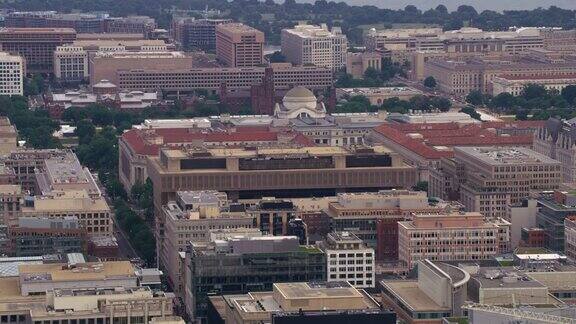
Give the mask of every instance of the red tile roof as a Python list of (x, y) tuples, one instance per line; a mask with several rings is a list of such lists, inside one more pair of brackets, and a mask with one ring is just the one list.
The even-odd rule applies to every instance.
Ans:
[[(390, 140), (427, 159), (439, 159), (443, 157), (453, 157), (453, 151), (439, 150), (434, 146), (445, 146), (449, 147), (460, 146), (505, 145), (518, 145), (523, 146), (532, 144), (533, 138), (529, 135), (521, 135), (505, 136), (499, 135), (488, 129), (535, 129), (544, 125), (543, 121), (516, 121), (512, 122), (486, 122), (474, 124), (441, 123), (433, 124), (400, 124), (396, 123), (384, 124), (375, 128), (374, 131), (384, 136)], [(418, 134), (418, 137), (409, 136), (411, 134)]]
[[(233, 145), (234, 143), (255, 142), (274, 142), (278, 141), (278, 131), (263, 130), (259, 127), (254, 128), (240, 127), (235, 130), (211, 131), (190, 130), (185, 128), (171, 128), (165, 129), (143, 130), (133, 129), (126, 132), (122, 135), (123, 140), (138, 154), (147, 155), (158, 155), (161, 147), (170, 145), (190, 143), (195, 140), (199, 140), (205, 143), (229, 143)], [(310, 139), (303, 135), (299, 134), (294, 134), (293, 142), (304, 145), (315, 145)], [(158, 142), (163, 144), (154, 144)]]

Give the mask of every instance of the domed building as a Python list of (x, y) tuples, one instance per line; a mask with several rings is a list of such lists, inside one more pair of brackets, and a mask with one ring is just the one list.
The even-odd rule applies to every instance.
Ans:
[(275, 106), (274, 113), (276, 117), (280, 119), (311, 118), (324, 118), (326, 115), (326, 110), (325, 105), (321, 102), (319, 102), (313, 92), (303, 87), (298, 86), (288, 91), (284, 97), (281, 104), (277, 103)]

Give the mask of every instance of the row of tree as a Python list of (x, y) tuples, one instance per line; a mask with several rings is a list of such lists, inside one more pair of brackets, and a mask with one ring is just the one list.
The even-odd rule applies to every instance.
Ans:
[(260, 1), (256, 0), (135, 0), (126, 1), (106, 0), (93, 1), (77, 0), (14, 0), (2, 3), (2, 7), (20, 10), (55, 10), (65, 12), (73, 10), (90, 11), (105, 11), (117, 16), (140, 14), (155, 17), (161, 27), (169, 27), (171, 16), (170, 11), (174, 9), (188, 9), (200, 11), (207, 7), (222, 10), (230, 18), (244, 22), (265, 32), (267, 40), (273, 44), (278, 44), (282, 28), (292, 27), (296, 21), (307, 20), (316, 24), (323, 23), (340, 26), (353, 43), (361, 43), (363, 30), (360, 26), (372, 24), (385, 24), (389, 26), (399, 23), (409, 23), (432, 24), (441, 26), (445, 29), (456, 29), (466, 25), (491, 30), (504, 30), (511, 26), (557, 26), (569, 29), (576, 27), (575, 11), (562, 9), (553, 6), (547, 9), (519, 10), (498, 12), (489, 10), (479, 12), (470, 6), (464, 5), (458, 7), (455, 11), (449, 12), (443, 4), (433, 9), (422, 11), (412, 4), (400, 10), (384, 9), (373, 6), (352, 6), (342, 2), (319, 0), (313, 3), (298, 3), (294, 0), (286, 0), (282, 3), (278, 3), (273, 0)]
[(390, 98), (383, 101), (381, 105), (373, 105), (367, 97), (361, 95), (357, 95), (348, 98), (336, 107), (336, 112), (341, 113), (374, 112), (381, 110), (384, 110), (388, 112), (405, 113), (412, 111), (422, 111), (424, 112), (439, 111), (445, 112), (450, 110), (452, 104), (450, 100), (444, 97), (419, 95), (413, 97), (408, 100), (402, 100), (397, 97)]
[(560, 91), (553, 89), (546, 89), (543, 85), (535, 84), (527, 84), (519, 95), (515, 96), (507, 92), (501, 93), (493, 97), (482, 93), (479, 91), (472, 91), (466, 96), (466, 101), (472, 105), (479, 106), (486, 106), (494, 111), (507, 114), (516, 114), (518, 119), (527, 119), (529, 115), (534, 119), (547, 119), (551, 116), (557, 116), (563, 118), (573, 118), (576, 114), (576, 85), (570, 85), (564, 88)]

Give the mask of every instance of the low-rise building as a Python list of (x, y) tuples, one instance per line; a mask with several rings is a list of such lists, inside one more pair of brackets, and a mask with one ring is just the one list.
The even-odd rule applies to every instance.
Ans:
[(296, 282), (292, 283), (274, 283), (271, 292), (252, 292), (242, 295), (227, 295), (215, 297), (210, 297), (210, 322), (219, 323), (244, 324), (259, 322), (285, 323), (318, 322), (339, 324), (357, 322), (391, 324), (396, 323), (396, 315), (392, 312), (382, 309), (377, 301), (364, 291), (355, 288), (345, 282)]
[(333, 232), (328, 234), (325, 240), (318, 245), (326, 255), (327, 263), (327, 282), (346, 281), (356, 288), (375, 288), (375, 256), (374, 249), (367, 247), (364, 242), (355, 235), (348, 232)]
[(522, 94), (525, 87), (530, 84), (536, 84), (541, 85), (548, 90), (554, 90), (560, 92), (567, 86), (576, 84), (576, 75), (553, 75), (549, 76), (542, 74), (544, 75), (528, 76), (521, 76), (503, 75), (498, 77), (494, 77), (492, 81), (492, 95), (496, 96), (501, 93), (509, 93), (515, 96), (518, 96)]
[(441, 215), (435, 214), (414, 214), (411, 221), (403, 221), (398, 223), (398, 235), (399, 259), (407, 264), (410, 269), (419, 260), (427, 259), (441, 261), (467, 261), (488, 260), (501, 253), (509, 252), (509, 231), (510, 223), (502, 219), (489, 220), (484, 218), (480, 213), (474, 212), (466, 213), (453, 213)]
[(565, 218), (564, 222), (565, 226), (564, 228), (565, 240), (565, 247), (564, 252), (568, 258), (573, 261), (576, 260), (576, 217), (572, 216), (574, 217), (569, 217)]
[(565, 219), (572, 216), (576, 215), (576, 205), (575, 194), (567, 192), (555, 191), (552, 195), (548, 194), (539, 196), (538, 201), (539, 209), (536, 215), (536, 225), (545, 231), (545, 236), (546, 248), (552, 251), (559, 252), (563, 252), (566, 246), (565, 237)]

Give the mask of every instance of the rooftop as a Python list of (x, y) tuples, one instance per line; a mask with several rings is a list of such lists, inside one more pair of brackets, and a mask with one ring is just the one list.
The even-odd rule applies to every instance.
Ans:
[(507, 148), (492, 146), (488, 147), (455, 147), (454, 151), (464, 155), (470, 156), (487, 164), (494, 166), (512, 164), (539, 164), (543, 163), (548, 164), (555, 164), (560, 165), (560, 162), (542, 154), (536, 152), (530, 149), (522, 147), (513, 147)]
[(134, 266), (128, 261), (111, 261), (100, 263), (88, 263), (78, 264), (74, 266), (64, 266), (60, 263), (48, 264), (41, 264), (23, 265), (19, 266), (19, 272), (20, 280), (24, 282), (59, 281), (66, 281), (105, 280), (112, 277), (127, 277), (131, 278), (135, 277)]
[(449, 307), (442, 307), (435, 302), (419, 289), (418, 281), (414, 280), (406, 281), (408, 280), (385, 280), (380, 282), (384, 288), (391, 293), (405, 305), (415, 312), (434, 311), (434, 312), (443, 311), (449, 311)]

